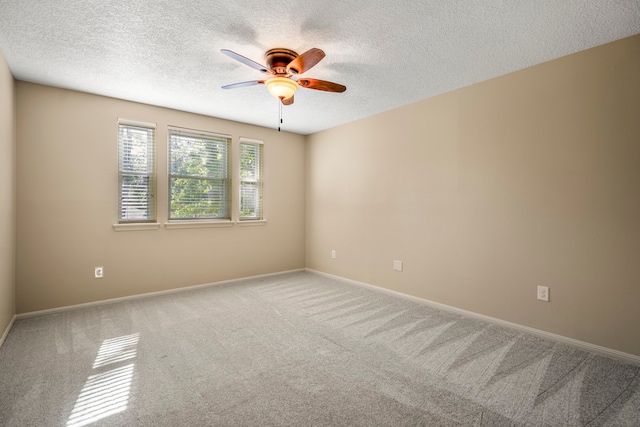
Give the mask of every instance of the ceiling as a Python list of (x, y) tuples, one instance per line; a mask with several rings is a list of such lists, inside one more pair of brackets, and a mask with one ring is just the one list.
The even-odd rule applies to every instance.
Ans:
[(313, 133), (595, 46), (640, 33), (640, 3), (636, 0), (474, 0), (361, 0), (252, 0), (232, 2), (227, 0), (54, 0), (0, 0), (0, 47), (16, 79), (124, 99), (277, 129), (279, 102), (261, 85), (223, 91), (221, 85), (264, 78), (259, 72), (222, 54), (219, 49), (229, 49), (263, 64), (263, 53), (273, 47), (286, 47), (301, 53), (315, 46), (325, 51), (327, 56), (302, 76), (327, 80), (348, 86), (343, 94), (300, 89), (292, 106), (283, 107), (283, 130), (303, 134)]

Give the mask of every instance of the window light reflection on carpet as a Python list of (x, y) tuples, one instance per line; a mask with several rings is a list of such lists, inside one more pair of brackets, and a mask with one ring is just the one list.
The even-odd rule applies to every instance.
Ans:
[[(136, 357), (139, 334), (129, 335), (103, 341), (92, 368), (101, 371), (89, 376), (76, 401), (74, 407), (66, 425), (68, 427), (81, 427), (115, 414), (125, 411), (129, 402), (129, 398), (134, 377), (134, 363), (129, 363), (123, 366), (112, 367), (114, 365), (121, 364)], [(110, 370), (103, 370), (107, 366), (111, 366)]]

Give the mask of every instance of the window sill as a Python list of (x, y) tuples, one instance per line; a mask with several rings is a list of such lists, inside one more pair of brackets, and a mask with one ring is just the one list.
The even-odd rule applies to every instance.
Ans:
[(113, 224), (114, 231), (136, 231), (155, 230), (159, 229), (161, 223), (121, 223), (117, 224)]
[(243, 220), (245, 221), (240, 221), (236, 222), (236, 225), (240, 227), (258, 226), (262, 226), (266, 225), (267, 221), (268, 220)]
[[(232, 227), (236, 225), (239, 227), (245, 227), (262, 226), (266, 225), (267, 220), (246, 220), (242, 221), (218, 220), (177, 220), (163, 223), (166, 229), (179, 229), (202, 228), (219, 228)], [(112, 225), (115, 231), (137, 231), (158, 230), (162, 224), (160, 223), (121, 223)]]
[(200, 228), (210, 228), (231, 227), (235, 224), (232, 221), (226, 220), (209, 221), (203, 220), (195, 220), (193, 221), (187, 220), (183, 221), (175, 221), (165, 222), (164, 225), (166, 229), (177, 229)]

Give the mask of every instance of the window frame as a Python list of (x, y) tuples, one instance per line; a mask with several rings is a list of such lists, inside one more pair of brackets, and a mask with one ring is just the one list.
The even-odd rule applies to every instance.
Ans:
[[(152, 123), (142, 122), (118, 118), (117, 125), (117, 150), (118, 172), (118, 219), (115, 225), (119, 226), (123, 229), (139, 226), (144, 228), (143, 225), (157, 224), (157, 196), (156, 133), (156, 124)], [(123, 128), (142, 130), (147, 131), (147, 136), (151, 139), (147, 141), (146, 168), (146, 172), (127, 171), (123, 166)], [(134, 218), (127, 218), (123, 217), (123, 177), (147, 176), (147, 188), (146, 219)]]
[[(232, 151), (232, 137), (229, 135), (212, 132), (174, 126), (168, 126), (167, 131), (167, 212), (168, 225), (172, 223), (177, 226), (180, 223), (213, 222), (223, 222), (231, 220), (231, 206), (233, 199), (231, 195), (232, 181)], [(226, 157), (223, 162), (224, 177), (212, 177), (204, 175), (188, 174), (174, 174), (172, 168), (172, 138), (174, 136), (194, 139), (204, 141), (213, 141), (224, 144), (224, 154)], [(214, 182), (218, 181), (222, 181), (222, 189), (223, 193), (222, 206), (223, 215), (213, 216), (172, 216), (173, 187), (172, 184), (172, 179), (185, 179)]]
[[(239, 185), (237, 190), (238, 198), (238, 222), (257, 221), (264, 221), (264, 142), (261, 140), (239, 137), (239, 167), (238, 171), (239, 181)], [(259, 215), (249, 216), (242, 216), (243, 206), (243, 183), (256, 184), (257, 196), (259, 200), (257, 203), (259, 211)], [(243, 179), (243, 145), (258, 147), (259, 161), (255, 163), (255, 167), (259, 169), (252, 174), (257, 178)]]

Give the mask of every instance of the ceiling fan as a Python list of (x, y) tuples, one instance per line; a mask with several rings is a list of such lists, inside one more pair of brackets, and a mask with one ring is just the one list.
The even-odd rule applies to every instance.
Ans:
[(222, 86), (222, 89), (229, 89), (264, 84), (272, 96), (280, 99), (283, 105), (291, 105), (294, 101), (294, 94), (299, 87), (330, 92), (344, 92), (347, 88), (343, 85), (327, 81), (309, 78), (294, 78), (310, 69), (324, 58), (325, 54), (321, 49), (313, 48), (299, 55), (293, 50), (282, 48), (276, 48), (266, 51), (265, 56), (266, 66), (252, 60), (227, 49), (221, 49), (222, 53), (244, 64), (270, 76), (264, 80), (256, 80), (237, 83)]

